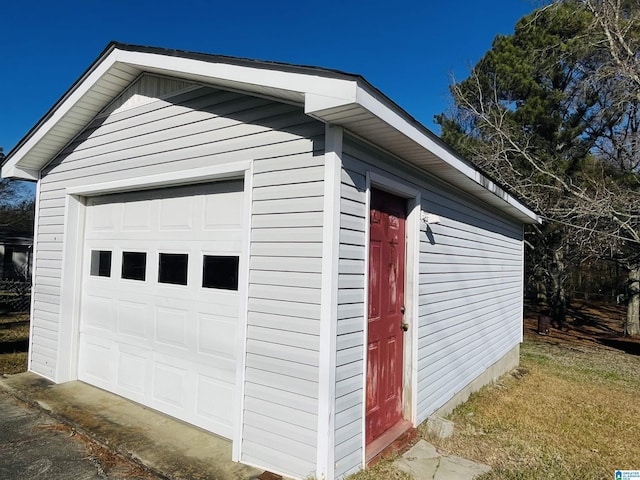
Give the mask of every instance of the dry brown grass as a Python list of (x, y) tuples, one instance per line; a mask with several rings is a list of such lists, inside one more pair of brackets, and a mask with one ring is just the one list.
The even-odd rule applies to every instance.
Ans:
[(483, 462), (492, 466), (494, 470), (481, 479), (593, 479), (612, 478), (614, 470), (640, 468), (640, 449), (635, 447), (640, 429), (640, 404), (637, 400), (637, 393), (640, 389), (640, 358), (605, 347), (572, 345), (545, 338), (542, 342), (528, 341), (522, 347), (521, 368), (494, 385), (474, 395), (451, 416), (456, 425), (454, 437), (443, 441), (428, 439), (444, 451)]
[(22, 350), (26, 350), (26, 343), (29, 337), (29, 315), (12, 313), (0, 315), (0, 375), (5, 374), (14, 374), (26, 371), (27, 365), (27, 352)]
[(394, 458), (389, 459), (383, 459), (379, 461), (373, 466), (358, 472), (348, 477), (348, 480), (414, 480), (411, 475), (400, 470), (393, 464)]
[(21, 373), (27, 371), (27, 352), (18, 352), (16, 353), (10, 353), (0, 354), (0, 375), (7, 374), (11, 375)]

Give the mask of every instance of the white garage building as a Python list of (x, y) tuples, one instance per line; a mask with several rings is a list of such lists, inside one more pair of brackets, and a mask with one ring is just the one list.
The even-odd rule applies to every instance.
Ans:
[(234, 460), (296, 478), (340, 478), (359, 469), (404, 430), (434, 414), (448, 411), (470, 392), (516, 365), (522, 336), (523, 224), (540, 221), (536, 215), (444, 144), (360, 76), (323, 69), (112, 43), (5, 159), (2, 176), (37, 181), (37, 209), (30, 370), (57, 383), (79, 379), (181, 419), (232, 440)]

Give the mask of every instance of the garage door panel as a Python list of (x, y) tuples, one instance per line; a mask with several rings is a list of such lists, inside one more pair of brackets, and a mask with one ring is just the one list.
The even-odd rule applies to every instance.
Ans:
[[(91, 206), (93, 213), (86, 223), (86, 230), (89, 234), (94, 233), (114, 232), (118, 230), (118, 226), (121, 209), (121, 206), (116, 204), (96, 204)], [(92, 205), (90, 201), (88, 205)]]
[(233, 361), (235, 357), (235, 352), (236, 334), (237, 330), (236, 326), (237, 320), (232, 318), (200, 313), (199, 317), (198, 326), (198, 352), (204, 354), (225, 358)]
[[(233, 398), (235, 379), (235, 348), (239, 314), (239, 296), (230, 279), (220, 285), (217, 275), (226, 275), (241, 251), (242, 237), (243, 185), (241, 181), (151, 191), (143, 191), (88, 199), (84, 251), (85, 259), (81, 321), (79, 378), (227, 437), (232, 436)], [(144, 280), (122, 279), (123, 252), (145, 253)], [(99, 276), (95, 268), (92, 276), (89, 263), (92, 249), (111, 252), (110, 276)], [(127, 272), (139, 276), (139, 257), (128, 256)], [(232, 258), (207, 259), (206, 287), (202, 287), (204, 256), (219, 256)], [(186, 255), (186, 280), (184, 274), (185, 258), (162, 254)], [(162, 277), (158, 268), (162, 262)]]
[[(186, 396), (187, 392), (189, 371), (187, 365), (181, 368), (175, 365), (159, 361), (154, 361), (153, 386), (153, 396), (154, 400), (166, 404), (172, 408), (177, 408), (181, 410), (186, 407)], [(175, 414), (180, 415), (179, 411)]]
[(132, 336), (144, 341), (148, 338), (149, 333), (149, 307), (147, 303), (121, 300), (118, 303), (118, 333), (125, 335)]
[(164, 198), (160, 200), (159, 223), (159, 231), (165, 231), (181, 230), (192, 231), (193, 225), (196, 197), (178, 197), (176, 198)]
[(122, 209), (122, 226), (121, 231), (129, 233), (138, 231), (139, 232), (149, 232), (152, 228), (153, 210), (151, 202), (128, 202), (123, 204)]
[(155, 341), (175, 347), (184, 348), (188, 348), (187, 340), (188, 320), (190, 312), (186, 309), (172, 308), (155, 306)]
[(242, 218), (242, 192), (233, 192), (223, 196), (210, 196), (205, 199), (203, 213), (203, 228), (205, 231), (231, 227), (236, 227), (240, 226)]
[(115, 316), (114, 311), (114, 299), (110, 296), (99, 296), (94, 294), (92, 295), (85, 295), (83, 299), (83, 304), (84, 310), (88, 313), (84, 316), (80, 331), (85, 331), (89, 328), (110, 331), (113, 329)]
[(118, 388), (118, 393), (138, 402), (144, 403), (145, 400), (146, 380), (149, 373), (149, 358), (150, 352), (143, 352), (137, 351), (133, 348), (127, 349), (126, 346), (121, 346), (119, 353), (118, 366), (118, 378), (117, 382)]
[[(234, 410), (234, 391), (233, 384), (221, 381), (218, 379), (201, 374), (198, 376), (197, 385), (196, 416), (200, 417), (202, 423), (211, 425), (213, 429), (228, 437), (232, 437), (232, 424), (230, 420), (233, 418)], [(217, 405), (210, 401), (212, 398), (220, 399)]]
[(97, 337), (93, 338), (87, 337), (83, 339), (81, 334), (79, 353), (79, 364), (81, 368), (79, 372), (79, 376), (81, 380), (86, 381), (104, 389), (112, 391), (115, 387), (116, 379), (115, 365), (117, 365), (117, 359), (115, 353), (115, 347), (111, 341)]

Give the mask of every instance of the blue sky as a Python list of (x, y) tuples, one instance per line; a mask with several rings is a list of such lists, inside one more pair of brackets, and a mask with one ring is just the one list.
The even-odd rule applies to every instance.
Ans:
[(168, 2), (144, 0), (25, 0), (19, 1), (5, 0), (0, 3), (0, 59), (2, 70), (0, 78), (0, 146), (7, 153), (51, 107), (112, 40), (128, 43), (318, 66), (360, 74), (425, 125), (438, 133), (432, 117), (449, 106), (448, 87), (453, 73), (458, 80), (465, 78), (471, 66), (488, 50), (495, 35), (512, 33), (516, 20), (535, 9), (539, 2), (532, 0), (463, 0), (448, 2), (423, 0), (317, 1), (246, 1), (184, 0)]

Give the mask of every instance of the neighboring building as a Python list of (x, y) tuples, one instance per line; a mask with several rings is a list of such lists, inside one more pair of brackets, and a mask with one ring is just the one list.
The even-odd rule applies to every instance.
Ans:
[(399, 432), (459, 403), (466, 395), (516, 365), (522, 336), (523, 290), (523, 224), (540, 221), (536, 215), (453, 151), (360, 76), (323, 69), (113, 43), (8, 155), (1, 175), (37, 181), (34, 302), (29, 369), (56, 382), (81, 380), (149, 406), (232, 440), (234, 460), (293, 477), (340, 478), (361, 468)]
[(25, 281), (31, 281), (32, 248), (33, 244), (33, 235), (26, 232), (19, 232), (0, 229), (0, 280)]

